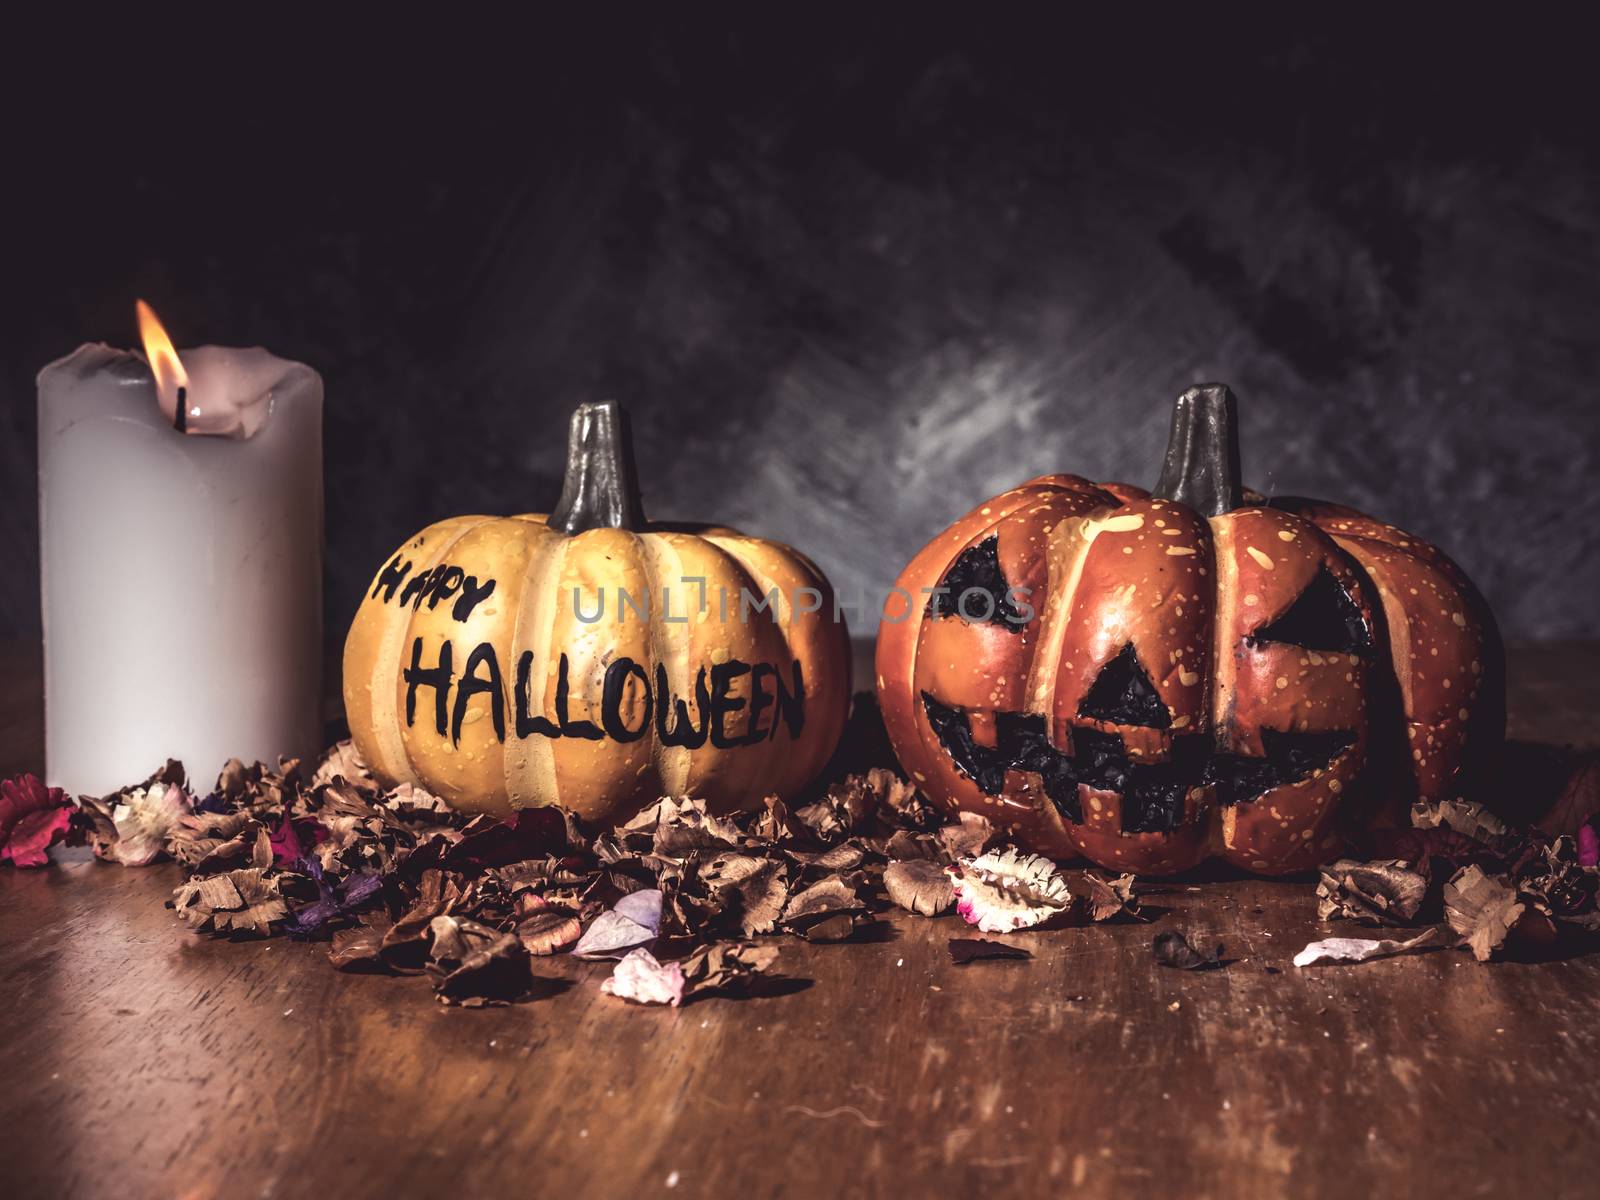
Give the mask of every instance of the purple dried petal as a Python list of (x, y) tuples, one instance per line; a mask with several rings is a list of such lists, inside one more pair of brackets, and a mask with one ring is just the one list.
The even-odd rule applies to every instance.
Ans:
[(622, 896), (613, 907), (613, 911), (654, 933), (659, 932), (662, 910), (662, 892), (658, 889), (645, 889)]

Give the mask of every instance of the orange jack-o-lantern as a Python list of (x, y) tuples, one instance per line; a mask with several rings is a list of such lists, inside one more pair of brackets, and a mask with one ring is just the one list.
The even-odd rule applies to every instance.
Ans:
[(1474, 760), (1494, 753), (1504, 733), (1502, 654), (1491, 616), (1471, 584), (1444, 553), (1408, 534), (1346, 508), (1303, 501), (1262, 502), (1240, 488), (1235, 404), (1226, 387), (1208, 384), (1179, 398), (1163, 475), (1153, 492), (1061, 474), (1040, 477), (982, 504), (936, 538), (904, 569), (878, 635), (878, 693), (888, 732), (904, 766), (927, 794), (950, 808), (986, 814), (1034, 851), (1142, 873), (1172, 873), (1216, 855), (1247, 870), (1276, 874), (1304, 869), (1338, 854), (1351, 827), (1392, 817), (1407, 801), (1459, 795)]

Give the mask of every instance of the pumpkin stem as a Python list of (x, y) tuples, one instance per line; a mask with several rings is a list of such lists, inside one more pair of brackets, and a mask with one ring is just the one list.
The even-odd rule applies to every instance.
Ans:
[(638, 531), (645, 527), (627, 415), (616, 401), (579, 404), (570, 421), (568, 451), (561, 495), (547, 525), (570, 536), (592, 529), (611, 528)]
[(1226, 384), (1204, 384), (1189, 388), (1175, 403), (1169, 439), (1161, 474), (1152, 492), (1152, 496), (1181, 503), (1210, 518), (1243, 505), (1236, 400)]

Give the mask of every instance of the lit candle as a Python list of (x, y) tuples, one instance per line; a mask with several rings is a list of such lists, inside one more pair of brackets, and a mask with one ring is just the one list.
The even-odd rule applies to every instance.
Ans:
[(206, 787), (229, 757), (266, 761), (315, 753), (320, 740), (322, 485), (322, 382), (316, 371), (256, 348), (175, 350), (154, 315), (141, 301), (138, 309), (145, 355), (91, 343), (45, 368), (38, 378), (42, 605), (45, 642), (46, 764), (49, 783), (74, 793), (101, 795), (144, 778), (168, 757), (181, 758), (197, 788)]

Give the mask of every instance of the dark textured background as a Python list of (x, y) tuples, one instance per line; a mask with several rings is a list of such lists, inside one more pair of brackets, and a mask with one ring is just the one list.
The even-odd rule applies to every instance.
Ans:
[(618, 397), (632, 408), (649, 513), (665, 519), (716, 519), (801, 545), (847, 590), (885, 587), (928, 536), (979, 499), (1047, 469), (1152, 483), (1173, 395), (1200, 378), (1230, 380), (1244, 402), (1246, 473), (1257, 488), (1344, 500), (1440, 542), (1479, 580), (1511, 636), (1600, 636), (1600, 522), (1593, 519), (1600, 319), (1600, 191), (1590, 44), (1573, 29), (1464, 25), (1456, 12), (1313, 32), (1256, 23), (1227, 28), (1148, 13), (1127, 27), (1023, 24), (1011, 7), (941, 19), (913, 10), (739, 30), (701, 13), (690, 27), (607, 14), (586, 29), (329, 27), (190, 25), (170, 40), (101, 27), (28, 44), (30, 64), (9, 80), (5, 124), (10, 201), (1, 307), (0, 531), (13, 568), (0, 577), (0, 628), (13, 635), (37, 630), (33, 374), (84, 339), (132, 344), (134, 296), (150, 298), (182, 343), (258, 343), (315, 365), (326, 377), (330, 638), (340, 637), (363, 584), (389, 549), (426, 522), (457, 512), (543, 509), (555, 500), (567, 410), (585, 398)]

